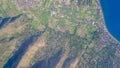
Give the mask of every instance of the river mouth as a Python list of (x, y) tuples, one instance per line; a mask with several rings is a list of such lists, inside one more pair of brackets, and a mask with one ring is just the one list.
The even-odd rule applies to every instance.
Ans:
[(100, 0), (101, 8), (103, 12), (104, 19), (105, 23), (105, 25), (108, 31), (115, 39), (115, 40), (120, 41), (120, 16), (119, 18), (120, 14), (119, 11), (120, 13), (120, 7), (119, 9), (120, 3), (119, 5), (120, 0), (118, 3), (118, 1), (106, 0)]

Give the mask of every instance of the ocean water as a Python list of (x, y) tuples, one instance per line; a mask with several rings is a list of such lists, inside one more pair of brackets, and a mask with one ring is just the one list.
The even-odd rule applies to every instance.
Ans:
[(120, 40), (120, 0), (100, 0), (100, 2), (104, 16), (105, 23), (108, 30), (114, 38), (118, 40), (119, 42)]

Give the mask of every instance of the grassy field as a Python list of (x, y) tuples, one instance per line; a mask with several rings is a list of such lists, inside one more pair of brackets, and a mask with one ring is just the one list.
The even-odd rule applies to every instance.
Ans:
[(37, 38), (37, 41), (34, 41), (27, 49), (25, 53), (22, 57), (18, 63), (18, 68), (24, 65), (24, 67), (31, 67), (38, 64), (41, 66), (48, 66), (54, 68), (59, 68), (64, 67), (69, 68), (102, 68), (111, 67), (108, 65), (112, 65), (113, 61), (111, 60), (115, 60), (115, 57), (120, 57), (115, 55), (115, 48), (113, 45), (117, 46), (118, 43), (112, 39), (111, 38), (107, 32), (106, 34), (105, 28), (101, 27), (101, 23), (103, 23), (102, 15), (100, 15), (100, 9), (100, 5), (96, 4), (96, 0), (85, 0), (78, 0), (78, 3), (74, 0), (65, 0), (64, 2), (61, 0), (28, 0), (30, 1), (24, 0), (1, 0), (0, 3), (0, 17), (4, 18), (8, 17), (12, 17), (17, 15), (22, 14), (22, 16), (14, 21), (12, 22), (8, 22), (4, 27), (0, 29), (0, 68), (2, 68), (7, 61), (10, 57), (14, 56), (14, 54), (20, 47), (22, 43), (25, 40), (33, 35), (35, 35), (40, 32), (42, 31), (44, 32), (41, 36)]

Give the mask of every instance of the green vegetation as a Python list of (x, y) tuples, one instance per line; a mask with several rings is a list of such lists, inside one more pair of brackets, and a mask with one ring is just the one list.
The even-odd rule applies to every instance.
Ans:
[(5, 10), (4, 8), (3, 10), (3, 6), (0, 2), (0, 16), (3, 17), (7, 17), (8, 16), (6, 11)]
[(49, 20), (50, 16), (50, 12), (49, 11), (47, 12), (43, 12), (40, 16), (39, 18), (41, 23), (45, 25), (48, 25)]
[(66, 26), (65, 21), (63, 19), (59, 19), (58, 24), (59, 25), (63, 27)]
[(35, 21), (34, 21), (30, 24), (33, 28), (37, 28), (39, 25), (39, 23)]
[[(77, 64), (76, 67), (72, 67), (75, 68), (105, 68), (109, 68), (113, 66), (113, 62), (116, 57), (116, 49), (115, 49), (118, 44), (113, 40), (111, 38), (107, 33), (104, 28), (101, 27), (102, 20), (103, 20), (98, 9), (101, 6), (96, 5), (96, 1), (94, 0), (80, 0), (76, 3), (74, 0), (70, 0), (70, 5), (67, 5), (66, 2), (68, 0), (64, 0), (64, 2), (61, 0), (61, 3), (59, 3), (59, 0), (57, 0), (53, 2), (53, 0), (37, 0), (39, 1), (29, 0), (26, 4), (25, 2), (23, 6), (23, 1), (20, 2), (22, 3), (16, 3), (17, 1), (6, 0), (3, 4), (1, 0), (0, 3), (0, 17), (4, 17), (14, 16), (22, 13), (23, 15), (22, 16), (11, 23), (7, 23), (4, 28), (1, 29), (0, 38), (0, 68), (2, 68), (2, 67), (14, 53), (16, 51), (17, 51), (20, 46), (19, 44), (20, 44), (25, 41), (23, 40), (28, 38), (32, 35), (34, 35), (44, 30), (45, 28), (45, 34), (43, 33), (39, 38), (38, 36), (38, 41), (37, 41), (32, 42), (34, 43), (29, 45), (34, 46), (33, 44), (42, 46), (41, 45), (41, 44), (42, 43), (38, 44), (39, 40), (41, 40), (41, 37), (47, 37), (45, 38), (47, 39), (42, 42), (44, 46), (40, 47), (39, 50), (36, 51), (34, 56), (30, 62), (30, 64), (33, 64), (37, 62), (42, 60), (46, 60), (47, 62), (44, 63), (48, 63), (48, 59), (49, 60), (52, 59), (57, 60), (51, 57), (55, 55), (58, 51), (62, 51), (61, 57), (58, 59), (63, 60), (63, 59), (66, 61), (61, 61), (65, 63), (60, 63), (61, 64), (65, 65), (67, 62), (68, 66), (74, 64), (75, 61)], [(75, 59), (70, 60), (71, 57)], [(20, 5), (16, 7), (16, 4)], [(55, 62), (59, 63), (60, 61)], [(19, 8), (23, 7), (22, 8), (22, 9)], [(77, 58), (77, 62), (76, 61)]]

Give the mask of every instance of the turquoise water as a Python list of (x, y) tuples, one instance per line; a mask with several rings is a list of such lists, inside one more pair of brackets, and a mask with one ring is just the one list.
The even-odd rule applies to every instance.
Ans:
[(120, 40), (120, 0), (100, 0), (100, 2), (104, 16), (106, 26), (108, 30), (114, 38), (116, 38), (119, 42)]

